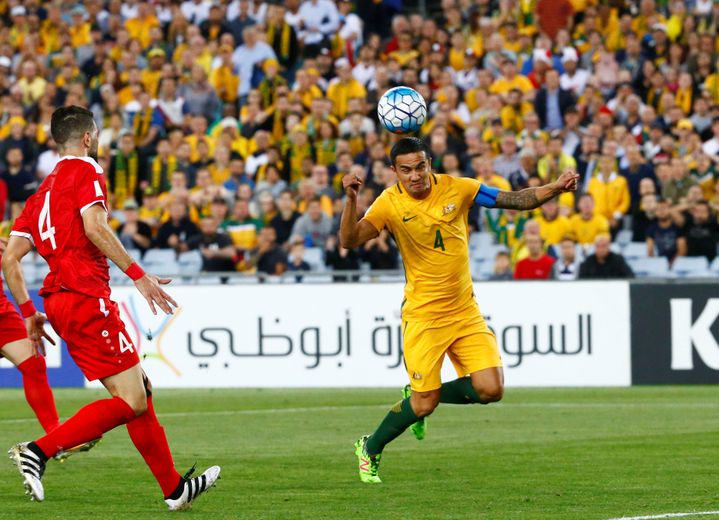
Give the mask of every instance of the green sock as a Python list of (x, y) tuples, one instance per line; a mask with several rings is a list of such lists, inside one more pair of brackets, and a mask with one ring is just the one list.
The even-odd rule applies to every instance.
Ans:
[(383, 448), (390, 442), (400, 435), (410, 426), (419, 420), (413, 411), (410, 404), (410, 399), (406, 398), (398, 403), (390, 410), (377, 429), (367, 440), (365, 449), (369, 455), (376, 455), (382, 452)]
[(440, 403), (455, 404), (468, 404), (483, 403), (473, 386), (469, 377), (462, 377), (450, 382), (442, 384), (440, 396)]

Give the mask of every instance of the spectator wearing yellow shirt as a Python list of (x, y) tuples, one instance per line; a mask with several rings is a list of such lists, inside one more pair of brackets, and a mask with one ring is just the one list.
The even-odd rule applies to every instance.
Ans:
[(540, 229), (540, 235), (547, 245), (551, 246), (559, 244), (563, 238), (571, 233), (571, 226), (568, 218), (560, 214), (559, 208), (558, 198), (554, 198), (545, 203), (541, 208), (541, 215), (535, 219), (539, 223)]
[(92, 44), (91, 26), (90, 22), (85, 20), (86, 9), (82, 5), (78, 5), (71, 10), (72, 18), (72, 22), (68, 30), (71, 40), (72, 46), (76, 49), (79, 47), (87, 46)]
[(552, 182), (556, 180), (562, 171), (568, 168), (575, 169), (577, 165), (574, 157), (563, 152), (563, 141), (561, 135), (555, 132), (550, 139), (547, 148), (547, 154), (539, 159), (537, 167), (538, 174), (544, 182)]
[(214, 156), (214, 160), (207, 168), (209, 171), (215, 184), (222, 185), (230, 178), (230, 168), (229, 168), (231, 156), (230, 151), (227, 147), (221, 145), (217, 145)]
[(315, 152), (311, 142), (310, 142), (306, 131), (300, 125), (296, 125), (293, 129), (289, 137), (289, 145), (285, 155), (284, 166), (285, 164), (285, 178), (289, 180), (290, 184), (298, 184), (304, 177), (302, 163), (306, 158), (310, 158), (314, 162), (315, 156)]
[(38, 75), (38, 66), (33, 60), (27, 60), (22, 64), (21, 73), (21, 79), (16, 83), (22, 94), (23, 105), (29, 106), (37, 102), (44, 96), (47, 85), (47, 81), (42, 77)]
[(138, 218), (150, 226), (154, 235), (159, 227), (160, 226), (163, 212), (157, 193), (150, 186), (143, 191), (142, 204), (139, 209)]
[(352, 75), (352, 71), (349, 61), (345, 58), (341, 58), (336, 61), (335, 66), (338, 77), (332, 80), (329, 85), (327, 91), (327, 98), (333, 102), (333, 114), (340, 119), (344, 119), (347, 113), (348, 100), (355, 97), (364, 98), (367, 96), (366, 89)]
[(277, 91), (279, 87), (287, 86), (287, 82), (283, 77), (279, 75), (279, 62), (275, 59), (266, 59), (262, 66), (265, 76), (257, 87), (261, 97), (261, 105), (263, 109), (267, 109), (276, 103), (277, 97)]
[(507, 94), (507, 103), (502, 108), (500, 112), (500, 116), (503, 128), (515, 134), (520, 133), (524, 128), (524, 117), (534, 111), (533, 105), (527, 101), (523, 101), (523, 94), (521, 90), (517, 88), (513, 88)]
[(195, 164), (199, 159), (198, 144), (201, 140), (206, 143), (208, 147), (208, 151), (210, 155), (214, 155), (215, 141), (211, 136), (207, 135), (207, 121), (204, 116), (197, 115), (192, 118), (191, 127), (192, 133), (185, 138), (185, 141), (190, 145), (191, 149), (190, 161)]
[(292, 101), (299, 100), (306, 110), (310, 110), (312, 105), (313, 100), (323, 98), (323, 92), (317, 84), (319, 77), (318, 69), (312, 68), (308, 68), (307, 70), (301, 69), (297, 71), (295, 78), (295, 87), (291, 94)]
[(79, 69), (71, 64), (63, 65), (60, 73), (55, 79), (55, 85), (59, 88), (63, 88), (67, 89), (73, 83), (78, 81), (82, 82), (83, 77), (82, 77)]
[(239, 83), (239, 77), (235, 72), (232, 57), (234, 50), (231, 46), (226, 45), (222, 45), (219, 49), (220, 64), (210, 73), (210, 83), (213, 87), (219, 99), (224, 103), (234, 103), (237, 98)]
[(596, 207), (596, 213), (603, 216), (609, 221), (612, 232), (618, 231), (624, 216), (629, 210), (631, 200), (627, 182), (625, 177), (619, 175), (616, 171), (616, 161), (614, 157), (608, 154), (601, 154), (598, 163), (598, 173), (590, 180), (587, 190), (593, 197)]
[(518, 75), (516, 65), (513, 60), (504, 57), (500, 65), (502, 74), (490, 87), (490, 93), (495, 94), (505, 95), (511, 90), (516, 88), (526, 94), (534, 91), (534, 87), (531, 81), (526, 76)]
[(500, 142), (505, 132), (502, 126), (502, 121), (498, 118), (493, 118), (482, 133), (482, 141), (489, 144), (492, 154), (499, 154), (501, 150)]
[(402, 32), (397, 37), (398, 49), (389, 53), (388, 58), (398, 63), (402, 68), (410, 62), (420, 57), (420, 53), (413, 45), (412, 37), (410, 32)]
[(505, 191), (511, 191), (512, 189), (511, 184), (507, 180), (500, 176), (495, 174), (492, 166), (492, 162), (490, 158), (479, 155), (475, 155), (471, 160), (471, 168), (476, 177), (476, 179), (485, 185)]
[(139, 41), (143, 49), (147, 47), (151, 41), (150, 31), (152, 27), (159, 27), (160, 23), (156, 16), (152, 13), (152, 4), (145, 2), (141, 2), (137, 4), (137, 17), (126, 20), (125, 26), (131, 38)]
[(717, 67), (713, 73), (709, 74), (706, 78), (704, 82), (704, 87), (711, 97), (711, 98), (715, 104), (719, 104), (719, 58), (716, 63)]
[(197, 209), (200, 219), (211, 215), (211, 203), (215, 198), (220, 197), (227, 199), (229, 198), (229, 194), (223, 186), (214, 184), (209, 170), (205, 169), (201, 169), (197, 171), (196, 186), (190, 190), (189, 200), (191, 205)]
[(468, 50), (467, 41), (464, 35), (461, 31), (456, 31), (451, 35), (450, 46), (448, 53), (448, 62), (450, 67), (456, 72), (463, 70), (465, 65), (466, 51)]
[(47, 18), (41, 23), (40, 36), (43, 48), (45, 54), (51, 54), (60, 51), (61, 47), (61, 32), (66, 25), (62, 19), (62, 13), (59, 7), (50, 5), (47, 9)]
[(633, 18), (632, 29), (635, 33), (642, 35), (648, 33), (654, 24), (665, 24), (666, 20), (657, 7), (655, 0), (641, 0), (639, 7), (639, 14)]
[(164, 50), (159, 48), (153, 48), (148, 52), (147, 57), (149, 61), (149, 68), (142, 70), (141, 75), (141, 81), (145, 89), (153, 98), (157, 97), (160, 82), (162, 78), (162, 70), (165, 63), (166, 54)]
[(523, 45), (522, 46), (521, 36), (516, 21), (511, 19), (508, 19), (503, 23), (501, 31), (504, 37), (504, 42), (503, 46), (505, 50), (509, 51), (517, 56), (519, 55)]
[(626, 49), (628, 45), (627, 42), (629, 34), (634, 34), (632, 31), (632, 23), (633, 19), (630, 13), (626, 13), (620, 17), (616, 25), (609, 28), (607, 28), (606, 47), (611, 52), (615, 52), (622, 49)]
[(118, 91), (118, 101), (121, 106), (125, 106), (131, 101), (136, 100), (138, 95), (143, 89), (141, 72), (140, 68), (136, 66), (129, 67), (127, 74), (127, 83), (123, 88)]
[(579, 199), (578, 206), (578, 213), (570, 217), (570, 221), (572, 233), (578, 242), (584, 246), (592, 245), (597, 235), (609, 233), (609, 223), (606, 218), (602, 215), (595, 213), (594, 197), (589, 193), (583, 193)]
[(231, 215), (224, 227), (226, 231), (229, 235), (233, 243), (240, 251), (245, 252), (254, 248), (256, 244), (258, 231), (263, 228), (263, 222), (259, 219), (253, 218), (250, 212), (249, 201), (242, 199), (238, 199), (234, 204)]
[(20, 49), (23, 47), (25, 39), (29, 33), (30, 29), (26, 18), (27, 12), (25, 7), (21, 5), (16, 5), (11, 8), (10, 13), (11, 21), (8, 37), (9, 35), (8, 42), (16, 49)]
[[(304, 215), (312, 201), (319, 200), (321, 211), (331, 219), (333, 215), (333, 206), (332, 199), (325, 193), (318, 193), (318, 188), (314, 178), (308, 178), (301, 181), (298, 186), (297, 211)], [(323, 169), (324, 172), (327, 173), (326, 167), (320, 166), (316, 166), (312, 169)]]
[(683, 112), (685, 116), (691, 115), (695, 94), (693, 86), (692, 76), (688, 73), (684, 72), (679, 74), (678, 87), (675, 93), (675, 103)]

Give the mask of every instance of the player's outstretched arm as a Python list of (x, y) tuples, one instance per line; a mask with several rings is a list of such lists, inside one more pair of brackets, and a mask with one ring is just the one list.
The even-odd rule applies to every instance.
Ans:
[[(173, 314), (172, 306), (177, 307), (177, 303), (160, 287), (167, 284), (172, 280), (149, 275), (143, 272), (128, 253), (108, 223), (106, 210), (99, 204), (95, 204), (85, 210), (82, 215), (85, 234), (100, 250), (124, 272), (133, 279), (137, 288), (147, 301), (153, 314), (157, 314), (155, 305), (159, 306), (166, 314)], [(133, 265), (132, 271), (137, 273), (137, 277), (127, 270)]]
[(0, 252), (2, 252), (2, 269), (9, 289), (19, 307), (24, 318), (29, 338), (36, 354), (39, 352), (44, 354), (42, 338), (46, 338), (52, 345), (56, 344), (45, 331), (44, 325), (47, 320), (46, 316), (36, 310), (29, 295), (21, 266), (21, 261), (32, 249), (32, 243), (28, 239), (18, 236), (11, 236), (6, 247), (4, 241), (0, 246)]
[(523, 189), (515, 192), (505, 191), (500, 191), (497, 195), (495, 207), (507, 209), (528, 210), (535, 209), (556, 196), (564, 192), (572, 191), (576, 191), (579, 176), (573, 169), (566, 169), (555, 182), (543, 186)]
[(356, 205), (358, 190), (362, 183), (360, 178), (352, 174), (348, 174), (343, 179), (343, 185), (346, 195), (346, 200), (341, 219), (339, 234), (341, 246), (346, 249), (353, 249), (378, 236), (379, 232), (371, 223), (364, 219), (358, 222)]

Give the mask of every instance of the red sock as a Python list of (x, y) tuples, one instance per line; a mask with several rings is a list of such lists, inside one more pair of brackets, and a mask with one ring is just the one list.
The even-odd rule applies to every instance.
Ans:
[(24, 390), (27, 402), (33, 410), (45, 432), (48, 433), (59, 426), (59, 421), (53, 395), (48, 382), (46, 370), (46, 365), (44, 356), (32, 356), (20, 364), (17, 367), (22, 374)]
[(175, 469), (172, 457), (165, 433), (155, 414), (152, 397), (148, 395), (147, 404), (147, 411), (127, 424), (128, 432), (136, 448), (143, 457), (160, 486), (165, 497), (169, 497), (179, 484), (181, 477)]
[(121, 398), (116, 397), (108, 399), (99, 400), (86, 405), (70, 418), (53, 431), (36, 441), (37, 446), (49, 457), (54, 456), (60, 449), (71, 448), (98, 438), (108, 431), (120, 425), (127, 423), (136, 417), (132, 408)]

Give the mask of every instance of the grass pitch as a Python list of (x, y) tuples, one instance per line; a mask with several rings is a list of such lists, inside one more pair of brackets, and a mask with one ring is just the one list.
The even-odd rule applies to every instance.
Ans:
[[(214, 490), (197, 502), (182, 518), (241, 519), (589, 519), (681, 512), (719, 510), (719, 396), (716, 387), (641, 387), (628, 389), (509, 389), (502, 404), (486, 406), (441, 406), (430, 419), (428, 438), (419, 443), (408, 432), (386, 448), (381, 468), (382, 485), (370, 486), (359, 483), (352, 444), (360, 435), (372, 431), (392, 403), (398, 400), (399, 390), (155, 390), (155, 406), (167, 432), (179, 471), (183, 471), (197, 461), (199, 471), (213, 464), (222, 465), (222, 479)], [(45, 477), (46, 501), (38, 504), (25, 499), (19, 475), (9, 461), (0, 464), (0, 518), (25, 519), (155, 519), (167, 514), (159, 489), (122, 427), (107, 435), (95, 451), (74, 457), (63, 464), (50, 461)], [(34, 438), (41, 432), (19, 390), (1, 390), (0, 395), (0, 448), (7, 449), (15, 442)], [(56, 397), (61, 417), (105, 394), (93, 390), (56, 390)]]

